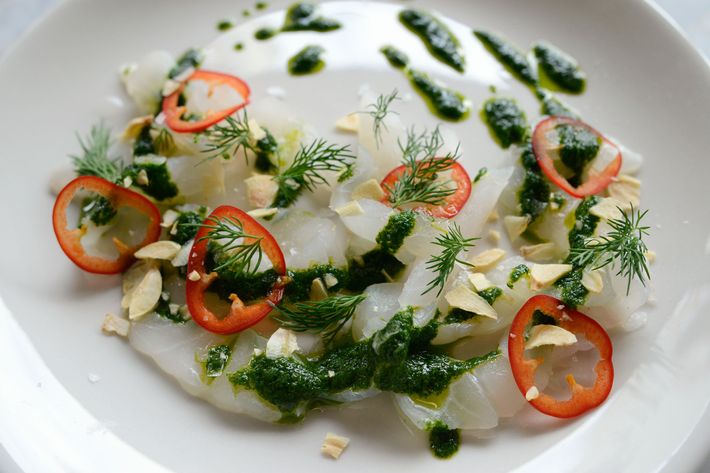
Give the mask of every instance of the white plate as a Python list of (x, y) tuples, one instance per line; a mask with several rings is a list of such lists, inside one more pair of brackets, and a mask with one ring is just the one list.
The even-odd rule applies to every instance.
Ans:
[[(710, 316), (710, 214), (706, 180), (710, 177), (710, 69), (679, 33), (650, 6), (639, 1), (436, 1), (436, 9), (473, 27), (498, 31), (521, 46), (543, 37), (576, 55), (590, 75), (586, 94), (568, 100), (597, 128), (605, 130), (645, 156), (643, 201), (655, 226), (650, 245), (659, 255), (653, 269), (657, 303), (648, 310), (648, 324), (636, 333), (614, 333), (616, 379), (612, 395), (602, 407), (572, 422), (551, 421), (527, 411), (518, 424), (499, 427), (495, 438), (480, 442), (466, 438), (459, 453), (450, 461), (436, 461), (427, 450), (424, 437), (407, 432), (384, 397), (374, 408), (314, 413), (299, 427), (271, 426), (221, 412), (183, 393), (173, 382), (121, 340), (102, 336), (99, 329), (103, 314), (118, 305), (117, 278), (81, 274), (62, 254), (52, 236), (50, 216), (53, 199), (46, 188), (50, 170), (66, 162), (66, 154), (77, 150), (73, 131), (85, 131), (101, 115), (111, 122), (131, 111), (117, 106), (123, 98), (116, 74), (119, 65), (160, 47), (178, 53), (188, 47), (205, 45), (214, 38), (217, 19), (239, 15), (243, 7), (232, 0), (205, 2), (163, 0), (114, 2), (78, 0), (62, 4), (17, 45), (0, 66), (2, 231), (0, 235), (0, 294), (12, 314), (0, 307), (0, 442), (25, 471), (153, 471), (158, 463), (178, 472), (261, 469), (371, 471), (397, 468), (406, 471), (510, 471), (691, 471), (708, 451), (710, 383)], [(305, 118), (326, 132), (335, 117), (356, 107), (356, 90), (365, 79), (377, 87), (410, 90), (397, 71), (333, 58), (329, 68), (311, 78), (288, 79), (280, 70), (261, 71), (248, 78), (257, 101), (269, 86), (282, 86)], [(474, 112), (469, 120), (455, 126), (477, 163), (489, 162), (501, 156)], [(335, 464), (319, 455), (319, 446), (326, 431), (334, 431), (353, 439), (344, 456)], [(468, 94), (477, 110), (487, 93), (484, 87), (435, 68), (445, 79)], [(528, 92), (502, 74), (489, 79), (521, 100), (531, 116), (537, 109)], [(416, 97), (409, 107), (433, 123)], [(305, 92), (316, 90), (323, 99), (315, 103)], [(101, 381), (90, 383), (88, 373), (99, 374)], [(288, 47), (298, 36), (282, 36)], [(461, 34), (462, 42), (474, 42), (471, 35)], [(328, 36), (313, 36), (320, 42), (328, 45)], [(271, 2), (270, 11), (287, 3)], [(261, 46), (249, 42), (245, 52)]]

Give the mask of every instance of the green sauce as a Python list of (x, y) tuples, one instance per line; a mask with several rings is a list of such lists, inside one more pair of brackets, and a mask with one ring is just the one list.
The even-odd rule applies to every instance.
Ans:
[(547, 43), (541, 42), (534, 46), (533, 51), (538, 61), (542, 82), (549, 82), (560, 89), (572, 93), (581, 93), (585, 88), (586, 76), (580, 69), (577, 61), (557, 48)]
[(279, 29), (269, 28), (263, 28), (256, 31), (254, 35), (257, 40), (266, 40), (272, 38), (280, 32), (296, 32), (300, 31), (323, 32), (333, 31), (338, 29), (342, 26), (338, 21), (317, 15), (317, 9), (316, 5), (308, 3), (296, 3), (287, 10), (283, 26)]
[(145, 125), (141, 130), (139, 134), (134, 143), (133, 150), (134, 156), (141, 156), (151, 154), (155, 154), (155, 148), (153, 140), (151, 134), (151, 125)]
[(275, 172), (277, 169), (277, 157), (278, 143), (272, 134), (268, 130), (264, 129), (266, 136), (256, 142), (256, 160), (255, 165), (256, 169), (263, 173)]
[(240, 42), (241, 43), (236, 43), (234, 46), (234, 50), (237, 51), (242, 51), (244, 48), (244, 44)]
[(465, 310), (460, 308), (451, 308), (448, 313), (444, 319), (444, 323), (448, 324), (465, 322), (477, 316), (477, 314)]
[(291, 75), (304, 75), (316, 73), (322, 69), (325, 65), (325, 64), (321, 57), (325, 50), (321, 46), (308, 45), (291, 58), (288, 60), (288, 70)]
[(470, 102), (460, 93), (445, 87), (430, 78), (428, 74), (411, 69), (407, 69), (407, 73), (408, 77), (414, 89), (424, 98), (432, 112), (440, 118), (449, 121), (463, 121), (470, 115)]
[[(127, 176), (131, 178), (134, 185), (141, 189), (148, 195), (159, 201), (161, 201), (178, 196), (178, 187), (172, 180), (164, 157), (160, 161), (153, 162), (149, 160), (143, 161), (137, 160), (131, 165), (124, 169), (123, 176)], [(147, 184), (140, 183), (138, 177), (142, 170), (145, 172), (148, 181)]]
[(518, 281), (524, 276), (528, 276), (530, 272), (529, 267), (523, 264), (520, 264), (513, 268), (511, 271), (507, 285), (509, 288), (513, 288), (514, 284)]
[(203, 367), (203, 374), (206, 381), (209, 384), (216, 378), (222, 375), (230, 359), (232, 351), (230, 346), (222, 344), (210, 347), (204, 360), (202, 363)]
[(397, 252), (404, 242), (404, 241), (412, 232), (415, 226), (416, 220), (416, 213), (411, 210), (407, 210), (396, 213), (389, 217), (388, 221), (384, 228), (379, 232), (376, 238), (376, 242), (382, 250), (393, 255)]
[(394, 46), (383, 46), (380, 50), (386, 58), (390, 65), (398, 69), (403, 69), (407, 67), (409, 63), (409, 57), (403, 52), (393, 47)]
[(532, 149), (532, 145), (529, 138), (525, 142), (520, 160), (525, 173), (522, 185), (518, 193), (518, 199), (522, 215), (528, 215), (532, 222), (546, 209), (550, 196), (550, 188), (538, 164)]
[(234, 27), (234, 23), (228, 20), (223, 20), (217, 23), (217, 29), (220, 31), (226, 31)]
[(484, 121), (488, 126), (491, 133), (500, 146), (506, 149), (512, 145), (521, 143), (526, 137), (528, 126), (525, 114), (518, 106), (514, 100), (507, 98), (491, 98), (485, 102), (482, 110), (482, 114)]
[(169, 235), (171, 240), (181, 245), (183, 245), (195, 237), (199, 229), (199, 226), (207, 216), (207, 208), (201, 207), (193, 211), (186, 211), (180, 212), (178, 217), (175, 222), (175, 233), (170, 233)]
[[(326, 390), (333, 393), (340, 392), (347, 389), (360, 390), (368, 389), (371, 385), (377, 364), (375, 354), (369, 341), (365, 341), (338, 347), (324, 354), (318, 361), (318, 366), (326, 376)], [(328, 373), (330, 370), (333, 374), (331, 377)]]
[(478, 291), (478, 294), (492, 306), (495, 302), (503, 293), (502, 289), (498, 287), (493, 286), (484, 290)]
[(174, 313), (170, 311), (170, 299), (164, 299), (161, 297), (154, 311), (161, 317), (174, 323), (179, 324), (184, 324), (190, 319), (186, 317), (179, 311), (174, 312)]
[(591, 162), (598, 153), (602, 142), (599, 136), (585, 128), (575, 126), (566, 124), (562, 124), (555, 128), (559, 136), (559, 141), (560, 145), (559, 154), (561, 161), (575, 174), (568, 179), (571, 185), (575, 186), (579, 185), (584, 169), (589, 162)]
[(427, 430), (429, 431), (429, 443), (430, 449), (435, 456), (442, 459), (449, 458), (455, 454), (458, 450), (460, 445), (460, 434), (458, 429), (449, 429), (447, 425), (440, 421), (436, 421), (427, 426)]
[(536, 309), (533, 314), (532, 319), (531, 326), (540, 325), (544, 324), (545, 325), (558, 325), (556, 319), (548, 314), (538, 309)]
[(536, 95), (541, 104), (541, 114), (552, 116), (564, 116), (576, 119), (579, 118), (571, 109), (546, 89), (538, 88), (536, 90)]
[(292, 301), (300, 301), (308, 299), (313, 279), (323, 279), (328, 274), (333, 275), (339, 282), (328, 290), (337, 291), (348, 286), (349, 279), (349, 275), (345, 269), (326, 264), (317, 264), (303, 270), (289, 271), (289, 275), (292, 280), (286, 287), (285, 296)]
[(537, 78), (535, 73), (525, 55), (516, 48), (499, 37), (487, 32), (481, 31), (474, 31), (474, 34), (494, 57), (516, 78), (526, 84), (533, 86), (537, 84)]
[(117, 209), (112, 204), (110, 200), (100, 195), (97, 195), (93, 197), (84, 199), (82, 205), (80, 216), (80, 222), (88, 217), (95, 225), (100, 226), (108, 224), (117, 214)]
[(172, 79), (181, 74), (185, 71), (190, 68), (197, 68), (201, 64), (203, 57), (201, 51), (194, 49), (188, 49), (183, 55), (178, 58), (177, 63), (171, 70), (168, 77)]
[(256, 39), (262, 41), (267, 40), (273, 37), (278, 34), (279, 30), (272, 28), (262, 28), (258, 30), (254, 33), (255, 40)]
[(461, 46), (458, 40), (442, 22), (426, 12), (410, 9), (400, 11), (399, 18), (403, 25), (418, 36), (424, 43), (431, 54), (440, 61), (458, 71), (463, 73), (465, 66), (465, 60)]
[(392, 279), (397, 277), (406, 266), (386, 251), (377, 248), (361, 256), (363, 262), (351, 261), (348, 270), (349, 278), (348, 289), (357, 292), (361, 292), (371, 285), (388, 282)]
[(406, 358), (410, 350), (412, 335), (414, 330), (413, 319), (413, 309), (409, 307), (395, 314), (388, 322), (385, 327), (374, 335), (372, 341), (372, 346), (377, 358), (378, 362), (385, 365), (396, 365), (402, 363)]
[(258, 2), (255, 4), (255, 8), (258, 10), (263, 10), (267, 8), (268, 6), (269, 5), (265, 2)]

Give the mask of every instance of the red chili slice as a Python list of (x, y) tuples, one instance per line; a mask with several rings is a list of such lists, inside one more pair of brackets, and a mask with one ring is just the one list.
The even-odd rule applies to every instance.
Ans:
[(205, 306), (205, 293), (211, 284), (218, 276), (216, 272), (206, 273), (205, 261), (208, 251), (208, 242), (207, 237), (211, 229), (204, 225), (198, 231), (191, 251), (187, 269), (188, 276), (195, 272), (201, 277), (194, 281), (189, 276), (186, 282), (187, 305), (194, 321), (210, 332), (221, 334), (230, 334), (242, 331), (256, 324), (267, 316), (275, 305), (281, 301), (286, 283), (286, 265), (283, 253), (274, 237), (261, 225), (248, 214), (237, 208), (227, 205), (216, 208), (203, 223), (208, 224), (216, 219), (235, 219), (240, 222), (245, 233), (262, 238), (260, 244), (262, 251), (270, 260), (274, 270), (280, 277), (263, 300), (245, 306), (236, 294), (230, 294), (231, 305), (230, 311), (224, 318), (220, 318)]
[[(471, 180), (465, 169), (458, 162), (454, 162), (449, 169), (451, 173), (450, 177), (456, 186), (456, 192), (446, 198), (443, 204), (434, 206), (434, 205), (425, 204), (415, 209), (419, 210), (424, 210), (431, 215), (438, 218), (452, 218), (460, 212), (469, 198), (471, 193)], [(400, 177), (407, 169), (406, 165), (400, 165), (389, 172), (381, 182), (381, 186), (386, 195), (381, 202), (390, 205), (388, 188), (392, 188)], [(442, 160), (446, 158), (438, 158)]]
[[(78, 266), (87, 272), (102, 274), (114, 274), (122, 272), (130, 266), (134, 259), (133, 254), (140, 248), (159, 239), (161, 230), (160, 226), (161, 216), (159, 210), (150, 200), (135, 192), (95, 176), (82, 176), (73, 180), (62, 189), (58, 195), (53, 208), (53, 226), (56, 237), (64, 253)], [(147, 217), (149, 222), (144, 239), (139, 243), (133, 246), (129, 246), (114, 237), (113, 241), (119, 252), (119, 256), (113, 260), (87, 254), (81, 242), (82, 237), (86, 231), (86, 227), (74, 228), (69, 228), (67, 220), (67, 210), (75, 195), (82, 190), (90, 191), (107, 199), (116, 210), (122, 207), (131, 207)]]
[[(622, 155), (618, 146), (609, 140), (596, 130), (584, 122), (567, 117), (559, 116), (551, 116), (539, 122), (533, 133), (532, 140), (533, 151), (540, 167), (549, 180), (573, 197), (580, 198), (591, 195), (597, 194), (605, 189), (619, 173), (622, 163)], [(589, 177), (587, 181), (576, 187), (572, 186), (556, 169), (549, 151), (559, 146), (549, 141), (548, 134), (560, 125), (568, 125), (583, 128), (600, 137), (606, 143), (617, 149), (616, 157), (598, 174)]]
[(599, 359), (594, 368), (596, 378), (593, 387), (585, 387), (577, 384), (572, 375), (568, 374), (567, 379), (572, 395), (569, 400), (561, 401), (543, 393), (529, 402), (538, 410), (548, 415), (561, 418), (569, 418), (578, 416), (599, 405), (608, 397), (613, 383), (614, 373), (612, 361), (612, 345), (608, 334), (597, 322), (580, 312), (565, 306), (560, 300), (548, 295), (537, 295), (530, 298), (521, 308), (512, 322), (508, 344), (508, 350), (513, 376), (520, 391), (524, 396), (535, 384), (535, 372), (543, 360), (525, 358), (525, 333), (532, 321), (534, 313), (537, 309), (554, 318), (560, 327), (577, 335), (582, 335), (598, 349)]
[[(166, 124), (171, 130), (181, 133), (196, 133), (204, 130), (217, 123), (245, 106), (249, 103), (250, 89), (248, 85), (238, 77), (221, 73), (202, 70), (197, 70), (170, 95), (164, 98), (162, 109), (166, 119)], [(210, 112), (205, 118), (195, 121), (185, 121), (182, 117), (187, 107), (178, 105), (179, 98), (183, 92), (187, 83), (196, 80), (207, 82), (211, 88), (216, 86), (223, 85), (231, 87), (245, 100), (241, 103), (221, 110)]]

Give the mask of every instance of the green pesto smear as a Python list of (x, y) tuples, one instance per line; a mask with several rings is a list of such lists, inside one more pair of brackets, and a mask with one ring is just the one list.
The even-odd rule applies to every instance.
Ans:
[(559, 155), (563, 164), (573, 172), (572, 176), (567, 178), (571, 185), (578, 186), (581, 182), (582, 174), (588, 163), (590, 163), (597, 155), (602, 143), (601, 137), (586, 128), (567, 124), (562, 124), (554, 127), (559, 137)]
[(486, 49), (515, 77), (522, 82), (528, 85), (533, 86), (537, 84), (537, 78), (535, 73), (525, 55), (516, 48), (501, 38), (488, 32), (478, 30), (473, 32), (475, 36), (479, 39)]
[(253, 357), (248, 366), (233, 374), (229, 378), (236, 388), (246, 388), (256, 391), (260, 397), (274, 405), (289, 419), (300, 418), (305, 410), (327, 401), (328, 395), (351, 389), (356, 391), (374, 387), (383, 390), (416, 396), (424, 398), (443, 393), (455, 378), (500, 355), (498, 351), (467, 360), (457, 360), (444, 355), (431, 352), (430, 340), (436, 335), (435, 323), (419, 328), (413, 326), (413, 308), (407, 308), (395, 314), (385, 327), (368, 340), (339, 346), (317, 357), (308, 358), (295, 356), (270, 359), (263, 354)]
[(184, 211), (178, 211), (179, 215), (173, 225), (174, 230), (169, 231), (169, 238), (173, 241), (181, 245), (183, 245), (195, 237), (199, 229), (199, 227), (207, 215), (207, 207), (200, 207), (194, 210)]
[(233, 28), (234, 24), (232, 21), (228, 20), (223, 20), (217, 23), (217, 29), (220, 31), (226, 31), (232, 28)]
[(511, 271), (507, 285), (509, 288), (513, 288), (514, 284), (518, 281), (523, 277), (527, 277), (529, 275), (530, 271), (529, 267), (524, 264), (521, 264), (514, 267)]
[(290, 7), (286, 12), (286, 17), (283, 25), (280, 29), (268, 28), (263, 28), (256, 31), (254, 35), (257, 40), (266, 40), (271, 38), (280, 32), (295, 32), (300, 31), (323, 32), (333, 31), (338, 29), (342, 26), (338, 21), (318, 15), (316, 5), (309, 3), (296, 3)]
[(536, 96), (540, 102), (541, 108), (541, 114), (552, 116), (563, 116), (575, 119), (579, 119), (578, 115), (569, 107), (551, 93), (551, 92), (539, 87), (536, 90)]
[(426, 430), (429, 431), (429, 446), (432, 453), (438, 458), (444, 459), (452, 457), (458, 451), (460, 444), (460, 433), (458, 429), (449, 429), (447, 425), (440, 421), (429, 423)]
[(168, 76), (172, 79), (181, 74), (190, 68), (198, 68), (204, 58), (202, 52), (196, 49), (189, 49), (179, 57), (175, 66), (169, 72)]
[(450, 30), (439, 20), (429, 13), (423, 11), (411, 9), (404, 9), (399, 14), (399, 19), (403, 25), (418, 36), (424, 43), (431, 54), (440, 61), (458, 71), (463, 73), (465, 66), (465, 60), (460, 43)]
[(551, 195), (550, 191), (550, 187), (544, 176), (535, 156), (532, 148), (532, 144), (529, 137), (526, 138), (520, 158), (522, 166), (525, 172), (522, 185), (518, 191), (518, 198), (521, 214), (529, 216), (531, 222), (541, 215), (546, 208)]
[(160, 201), (169, 199), (178, 196), (178, 187), (172, 180), (170, 173), (167, 166), (167, 160), (165, 157), (149, 156), (137, 157), (132, 164), (124, 169), (123, 173), (124, 177), (130, 177), (134, 185), (138, 187), (148, 195)]
[[(595, 196), (585, 197), (574, 212), (575, 221), (569, 233), (568, 238), (571, 249), (583, 246), (586, 238), (591, 237), (599, 222), (599, 217), (593, 215), (588, 211), (599, 202), (599, 198)], [(588, 290), (582, 285), (582, 278), (584, 267), (574, 266), (572, 270), (557, 281), (554, 285), (561, 290), (560, 296), (561, 300), (570, 307), (575, 308), (583, 304), (588, 294)], [(568, 256), (567, 262), (572, 262)]]
[(380, 50), (388, 61), (391, 66), (399, 69), (403, 69), (408, 66), (409, 62), (409, 57), (403, 52), (390, 45), (385, 45)]
[(323, 47), (312, 45), (308, 45), (288, 60), (288, 70), (291, 75), (304, 75), (316, 73), (325, 67), (325, 64), (321, 57), (325, 51)]
[(407, 210), (390, 215), (387, 223), (378, 234), (376, 237), (376, 242), (383, 251), (393, 255), (397, 252), (404, 242), (405, 238), (411, 234), (414, 228), (416, 221), (416, 213), (411, 210)]
[(572, 93), (580, 93), (584, 91), (586, 80), (586, 74), (580, 70), (579, 66), (576, 60), (551, 44), (543, 42), (539, 42), (533, 47), (534, 54), (538, 61), (538, 65), (540, 76), (540, 82), (546, 86), (555, 88)]
[(110, 200), (103, 196), (97, 194), (93, 197), (89, 197), (83, 200), (80, 213), (79, 220), (81, 227), (81, 222), (87, 218), (97, 226), (107, 225), (117, 214), (117, 209), (112, 204)]
[(489, 128), (491, 134), (499, 145), (505, 149), (509, 148), (513, 144), (519, 144), (525, 139), (528, 128), (527, 120), (525, 114), (517, 104), (515, 100), (508, 98), (491, 98), (484, 103), (482, 110), (482, 118)]
[(203, 369), (203, 378), (208, 385), (216, 378), (222, 375), (230, 359), (232, 351), (230, 346), (225, 344), (210, 346), (205, 357), (201, 362)]

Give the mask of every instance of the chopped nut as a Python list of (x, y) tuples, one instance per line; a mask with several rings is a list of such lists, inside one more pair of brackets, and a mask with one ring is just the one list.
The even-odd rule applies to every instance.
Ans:
[(250, 133), (250, 138), (255, 142), (260, 140), (266, 137), (266, 133), (254, 118), (250, 118), (247, 122)]
[(267, 342), (266, 349), (266, 357), (272, 359), (289, 356), (294, 352), (299, 350), (296, 333), (285, 328), (278, 328), (271, 336)]
[(333, 433), (328, 432), (325, 437), (321, 450), (325, 454), (337, 460), (349, 443), (350, 439), (346, 437), (339, 436)]
[(476, 291), (482, 291), (487, 289), (493, 286), (493, 285), (487, 278), (483, 273), (469, 273), (468, 276), (469, 281), (472, 285)]
[(341, 131), (357, 133), (359, 129), (359, 117), (358, 113), (351, 113), (336, 120), (335, 125), (336, 129)]
[(589, 213), (593, 215), (607, 220), (616, 219), (622, 216), (622, 211), (618, 210), (624, 208), (624, 203), (614, 198), (601, 198), (598, 203), (589, 209)]
[(527, 401), (531, 401), (539, 397), (539, 391), (537, 387), (533, 386), (526, 392), (525, 397)]
[(531, 288), (536, 291), (548, 286), (558, 280), (558, 279), (572, 270), (572, 265), (568, 264), (533, 264), (530, 273), (532, 280)]
[(487, 219), (488, 222), (496, 222), (499, 218), (499, 214), (497, 210), (498, 209), (494, 209), (489, 215)]
[(251, 205), (256, 208), (262, 208), (269, 207), (273, 202), (278, 191), (278, 184), (271, 175), (256, 174), (244, 180), (247, 190), (247, 197), (250, 204)]
[(352, 193), (352, 199), (356, 200), (364, 198), (379, 201), (383, 199), (386, 195), (382, 188), (380, 184), (377, 180), (373, 178), (366, 181), (356, 186)]
[(542, 262), (552, 260), (556, 255), (556, 245), (551, 242), (542, 243), (533, 245), (525, 245), (520, 247), (520, 255), (527, 259), (534, 262)]
[(545, 345), (562, 346), (568, 346), (577, 342), (577, 338), (573, 333), (555, 325), (549, 325), (541, 324), (539, 325), (534, 325), (530, 330), (529, 337), (525, 344), (525, 350), (530, 349)]
[(172, 209), (168, 209), (163, 215), (162, 218), (161, 227), (168, 228), (172, 226), (176, 221), (180, 214)]
[(499, 231), (492, 229), (491, 229), (488, 234), (488, 238), (490, 242), (494, 244), (498, 244), (500, 242), (501, 236)]
[(137, 184), (144, 186), (148, 186), (149, 184), (149, 178), (145, 169), (141, 169), (138, 173), (136, 179)]
[(161, 240), (148, 244), (135, 252), (134, 256), (139, 259), (146, 259), (171, 260), (174, 258), (181, 249), (181, 245), (175, 242), (167, 240)]
[(334, 208), (335, 212), (344, 217), (351, 216), (358, 216), (364, 214), (364, 210), (360, 204), (356, 201), (351, 201), (335, 209)]
[(192, 239), (185, 243), (180, 249), (175, 256), (171, 261), (171, 264), (175, 267), (180, 267), (188, 265), (189, 255), (193, 245), (194, 239)]
[(127, 319), (108, 313), (105, 317), (102, 326), (102, 331), (106, 334), (114, 334), (125, 337), (128, 335), (130, 328), (130, 323)]
[(459, 285), (446, 294), (445, 298), (451, 307), (459, 308), (469, 312), (496, 320), (498, 318), (496, 310), (484, 299), (474, 291), (463, 285)]
[(273, 216), (278, 212), (278, 208), (273, 207), (271, 208), (263, 208), (251, 210), (246, 213), (254, 218), (265, 218)]
[(133, 184), (133, 181), (131, 177), (130, 176), (126, 176), (122, 181), (123, 187), (128, 188)]
[(628, 175), (620, 174), (615, 180), (611, 182), (607, 188), (608, 195), (621, 203), (621, 208), (624, 210), (630, 210), (631, 206), (638, 208), (640, 201), (640, 197), (641, 181)]
[(338, 280), (334, 275), (330, 273), (326, 273), (323, 278), (326, 286), (327, 288), (331, 288), (337, 285), (339, 281)]
[(144, 278), (148, 271), (152, 268), (157, 268), (157, 263), (151, 260), (140, 260), (135, 263), (123, 274), (122, 281), (122, 287), (123, 297), (121, 303), (122, 309), (128, 309), (130, 305), (130, 301), (134, 291)]
[(584, 271), (582, 275), (581, 283), (587, 290), (593, 293), (601, 293), (603, 286), (603, 279), (600, 270), (593, 270), (591, 271)]
[(485, 272), (493, 268), (502, 260), (506, 253), (505, 251), (499, 248), (494, 248), (482, 252), (472, 257), (470, 261), (478, 271)]
[(527, 216), (516, 216), (510, 215), (504, 217), (503, 222), (506, 231), (511, 242), (513, 242), (524, 233), (527, 227), (530, 222), (530, 217), (526, 215)]
[(191, 281), (195, 282), (200, 280), (202, 278), (201, 277), (198, 271), (194, 270), (192, 272), (188, 274), (187, 278)]
[(324, 283), (320, 278), (317, 278), (312, 281), (309, 296), (311, 300), (320, 300), (324, 299), (328, 297), (328, 292)]
[(128, 308), (129, 319), (134, 320), (143, 316), (153, 310), (158, 303), (162, 292), (162, 277), (159, 269), (153, 265), (146, 273), (141, 281), (132, 292)]
[(656, 258), (656, 252), (651, 250), (647, 250), (644, 254), (648, 262), (648, 263), (652, 264), (655, 262)]
[(128, 141), (137, 138), (141, 131), (144, 127), (151, 124), (153, 120), (153, 115), (147, 115), (132, 119), (128, 124), (122, 134), (122, 139)]

